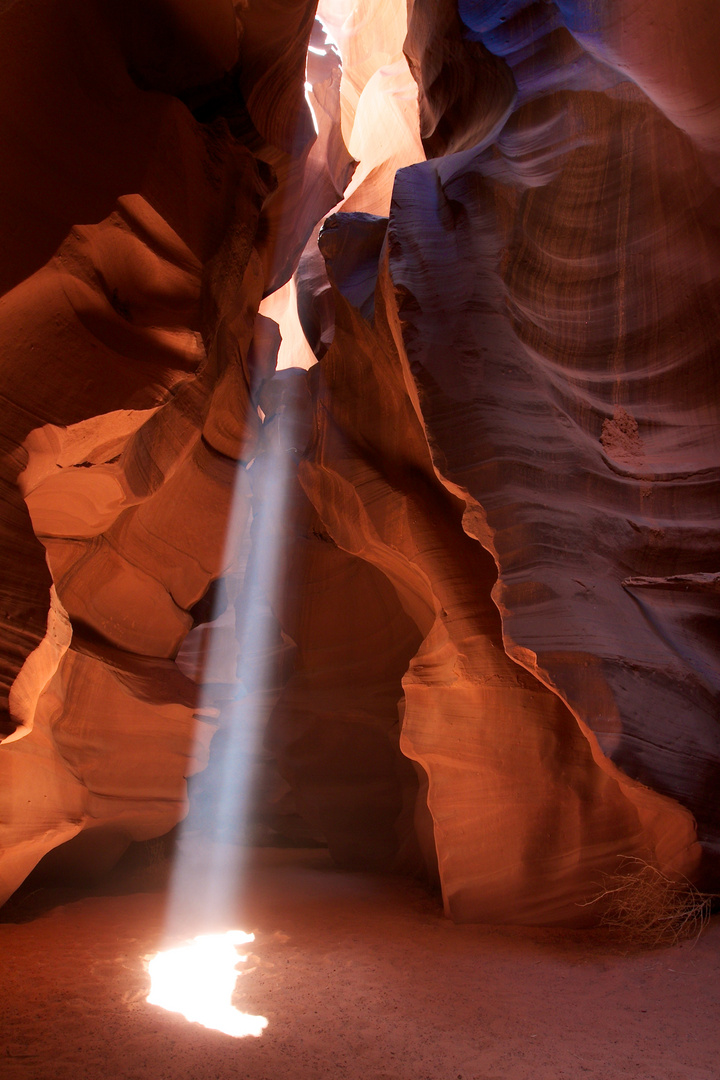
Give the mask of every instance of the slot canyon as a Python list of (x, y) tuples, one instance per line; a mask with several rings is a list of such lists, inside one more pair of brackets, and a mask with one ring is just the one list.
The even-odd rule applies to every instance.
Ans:
[[(0, 417), (0, 1078), (20, 1080), (720, 1080), (720, 674), (720, 8), (715, 0), (0, 0)], [(152, 972), (166, 958), (172, 1004), (161, 1002)], [(204, 941), (208, 979), (180, 968)], [(224, 1022), (207, 1019), (228, 978)], [(178, 1002), (183, 978), (196, 990), (188, 1012)]]

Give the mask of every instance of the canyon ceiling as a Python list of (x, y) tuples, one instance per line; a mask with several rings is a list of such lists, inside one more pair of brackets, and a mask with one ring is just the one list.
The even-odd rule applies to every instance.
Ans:
[[(720, 889), (719, 415), (717, 394), (720, 317), (720, 8), (711, 0), (320, 0), (167, 0), (4, 0), (0, 6), (2, 448), (0, 462), (0, 901), (49, 853), (70, 872), (112, 865), (129, 843), (167, 833), (185, 813), (188, 775), (201, 819), (227, 748), (229, 712), (251, 697), (263, 716), (263, 742), (244, 751), (255, 782), (255, 831), (291, 842), (326, 842), (339, 865), (421, 874), (439, 882), (451, 918), (569, 925), (585, 919), (599, 880), (631, 855), (711, 891)], [(260, 557), (257, 526), (263, 511), (277, 556), (272, 567)], [(282, 512), (273, 513), (272, 474), (279, 461), (288, 472)]]

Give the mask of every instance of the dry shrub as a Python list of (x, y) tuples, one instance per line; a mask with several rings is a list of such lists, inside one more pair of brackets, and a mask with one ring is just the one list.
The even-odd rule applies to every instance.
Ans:
[(643, 948), (653, 948), (676, 945), (680, 942), (698, 938), (709, 921), (714, 896), (702, 893), (686, 878), (670, 878), (650, 863), (630, 856), (622, 858), (618, 874), (604, 877), (600, 891), (589, 903), (600, 907), (600, 924), (607, 927), (626, 945)]

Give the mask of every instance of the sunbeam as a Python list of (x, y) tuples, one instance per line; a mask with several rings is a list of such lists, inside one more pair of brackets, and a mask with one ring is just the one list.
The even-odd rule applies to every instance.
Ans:
[[(231, 1036), (260, 1035), (267, 1025), (266, 1018), (237, 1011), (230, 1002), (238, 972), (235, 944), (253, 940), (253, 935), (240, 930), (224, 930), (236, 922), (239, 895), (244, 880), (248, 823), (253, 797), (254, 771), (267, 715), (267, 690), (272, 679), (274, 621), (267, 610), (281, 586), (279, 550), (291, 476), (297, 466), (298, 446), (295, 400), (291, 387), (294, 372), (280, 370), (273, 378), (262, 401), (262, 429), (255, 459), (248, 465), (238, 463), (232, 514), (226, 538), (225, 566), (245, 565), (242, 588), (238, 601), (233, 646), (228, 647), (228, 629), (209, 624), (205, 667), (233, 669), (234, 700), (223, 702), (219, 718), (223, 738), (222, 753), (216, 755), (211, 802), (198, 822), (191, 813), (181, 827), (172, 874), (165, 929), (167, 947), (148, 963), (152, 986), (147, 1001)], [(219, 715), (211, 686), (205, 686), (198, 711), (205, 716)]]
[[(279, 584), (279, 525), (284, 519), (289, 482), (296, 455), (292, 395), (278, 391), (275, 413), (265, 416), (261, 451), (252, 466), (254, 491), (250, 549), (245, 568), (242, 603), (238, 605), (237, 646), (237, 693), (222, 717), (225, 740), (214, 778), (211, 808), (199, 830), (192, 822), (181, 833), (174, 862), (166, 922), (166, 941), (186, 940), (184, 944), (161, 951), (148, 965), (153, 987), (147, 1001), (232, 1036), (260, 1035), (267, 1024), (265, 1018), (236, 1011), (230, 1003), (237, 975), (235, 945), (253, 940), (253, 935), (240, 930), (201, 934), (188, 941), (195, 929), (223, 929), (235, 922), (247, 851), (244, 841), (253, 794), (253, 768), (266, 718), (266, 688), (270, 680), (272, 622), (266, 608)], [(235, 509), (228, 536), (227, 564), (237, 561), (237, 548), (247, 542), (247, 471), (239, 466)], [(288, 382), (281, 372), (278, 383)]]
[[(218, 722), (211, 784), (204, 791), (201, 810), (193, 809), (181, 827), (174, 860), (165, 924), (165, 948), (148, 963), (152, 986), (147, 1001), (229, 1035), (260, 1035), (268, 1023), (265, 1018), (239, 1012), (231, 1005), (239, 958), (233, 946), (253, 939), (253, 934), (225, 928), (236, 925), (246, 870), (248, 831), (253, 803), (256, 768), (277, 656), (277, 625), (270, 610), (283, 587), (280, 553), (291, 482), (308, 435), (308, 416), (303, 416), (304, 368), (315, 362), (294, 309), (282, 321), (283, 346), (275, 375), (261, 386), (258, 412), (262, 422), (258, 446), (248, 447), (237, 467), (231, 518), (227, 530), (224, 565), (242, 576), (233, 629), (218, 609), (199, 632), (202, 656), (191, 674), (203, 686), (197, 714)], [(282, 310), (286, 293), (295, 309), (296, 298), (292, 281), (261, 305), (261, 323)], [(333, 42), (321, 22), (322, 31), (308, 53), (324, 58)], [(305, 95), (317, 135), (320, 126), (313, 104), (313, 81), (305, 82)], [(234, 699), (217, 698), (217, 684), (234, 687)], [(316, 78), (330, 78), (325, 68)]]
[(223, 934), (200, 935), (188, 943), (159, 953), (150, 960), (148, 967), (151, 980), (151, 991), (147, 998), (148, 1003), (158, 1005), (167, 1010), (181, 1013), (188, 1021), (195, 1022), (233, 1037), (259, 1036), (269, 1023), (265, 1017), (242, 1012), (235, 1008), (231, 1001), (238, 976), (237, 963), (247, 961), (247, 955), (238, 955), (236, 947), (254, 940), (254, 935), (239, 931), (228, 931)]

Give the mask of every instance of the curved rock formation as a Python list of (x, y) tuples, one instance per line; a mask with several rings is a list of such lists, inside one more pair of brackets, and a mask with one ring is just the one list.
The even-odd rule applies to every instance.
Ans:
[[(414, 3), (406, 48), (421, 85), (421, 130), (427, 152), (466, 151), (400, 171), (395, 182), (388, 237), (387, 315), (437, 477), (464, 503), (463, 528), (493, 555), (499, 578), (484, 576), (502, 618), (502, 633), (481, 632), (566, 703), (568, 714), (524, 702), (507, 752), (498, 722), (485, 746), (482, 718), (514, 715), (508, 688), (497, 702), (462, 683), (489, 680), (487, 665), (464, 640), (440, 681), (437, 703), (425, 689), (428, 666), (411, 679), (436, 631), (430, 634), (406, 676), (402, 748), (422, 765), (429, 782), (428, 798), (447, 909), (456, 917), (552, 919), (569, 919), (585, 885), (619, 853), (634, 853), (714, 885), (719, 824), (707, 777), (717, 775), (717, 420), (712, 382), (718, 255), (711, 238), (718, 205), (708, 138), (690, 142), (626, 76), (627, 65), (603, 63), (615, 40), (615, 24), (597, 24), (591, 53), (574, 38), (579, 13), (539, 4), (437, 6)], [(378, 472), (372, 502), (390, 472), (393, 495), (409, 464), (387, 467), (394, 457), (382, 439), (379, 401), (362, 427), (369, 387), (390, 364), (376, 362), (356, 413), (338, 419), (338, 402), (362, 355), (377, 354), (355, 324), (320, 362), (335, 373), (320, 412), (347, 434), (361, 428)], [(325, 257), (340, 260), (334, 283), (358, 316), (373, 324), (372, 269), (377, 225), (354, 218), (322, 234)], [(364, 524), (361, 507), (346, 505), (342, 522), (327, 504), (339, 495), (315, 474), (309, 489), (331, 536), (370, 561), (395, 561), (403, 547), (395, 535)], [(470, 75), (505, 93), (484, 132), (461, 101)], [(533, 818), (527, 805), (512, 819), (513, 795), (522, 784), (541, 821), (546, 798), (567, 828), (529, 837)], [(542, 778), (531, 792), (532, 753), (520, 766), (517, 743), (539, 729), (557, 745), (534, 758)], [(696, 71), (695, 99), (711, 108), (713, 71)], [(337, 474), (339, 450), (321, 435), (320, 470)], [(573, 729), (585, 739), (585, 759), (561, 763)], [(565, 798), (553, 786), (551, 760), (567, 785)], [(481, 46), (470, 74), (465, 57), (473, 39)], [(503, 832), (493, 823), (497, 805), (502, 805)], [(434, 593), (442, 585), (438, 571), (428, 575)], [(477, 596), (470, 607), (477, 622), (483, 604)], [(563, 885), (554, 882), (551, 867), (562, 866)], [(451, 732), (464, 748), (448, 754)], [(656, 570), (647, 579), (636, 576), (650, 563)]]
[[(451, 917), (549, 924), (586, 922), (598, 879), (630, 854), (717, 890), (718, 862), (718, 421), (713, 366), (718, 330), (718, 77), (709, 46), (719, 19), (707, 4), (648, 3), (506, 0), (322, 1), (319, 24), (309, 0), (193, 5), (181, 0), (125, 5), (95, 0), (19, 0), (2, 11), (3, 191), (6, 243), (0, 304), (5, 418), (0, 523), (0, 683), (5, 695), (0, 876), (5, 896), (51, 847), (65, 866), (110, 863), (129, 840), (163, 833), (183, 814), (186, 775), (211, 762), (193, 790), (199, 827), (231, 737), (229, 716), (242, 694), (268, 718), (264, 747), (241, 750), (256, 783), (256, 821), (285, 835), (325, 840), (341, 864), (419, 872), (439, 881)], [(282, 461), (286, 509), (274, 510), (273, 469)], [(267, 634), (241, 628), (248, 609)], [(269, 534), (277, 554), (262, 561)]]
[[(709, 876), (715, 873), (719, 824), (707, 780), (717, 763), (717, 633), (709, 609), (715, 566), (718, 511), (717, 413), (711, 375), (717, 328), (711, 296), (717, 296), (720, 253), (713, 239), (719, 200), (706, 136), (692, 143), (642, 92), (645, 79), (615, 57), (634, 46), (628, 21), (618, 46), (616, 21), (594, 23), (592, 56), (580, 51), (581, 5), (467, 4), (458, 5), (468, 33), (506, 63), (518, 87), (515, 110), (496, 139), (476, 151), (402, 172), (396, 183), (390, 229), (390, 262), (404, 342), (436, 468), (466, 501), (465, 527), (493, 553), (500, 575), (493, 595), (502, 616), (506, 651), (561, 696), (623, 774), (681, 802), (696, 818)], [(715, 71), (707, 63), (694, 69), (694, 99), (712, 106)], [(660, 589), (675, 597), (672, 617), (649, 599)], [(425, 246), (419, 258), (414, 225), (423, 213)], [(642, 587), (636, 576), (645, 573), (660, 579)], [(475, 267), (459, 281), (456, 267)], [(438, 290), (455, 273), (454, 288)], [(686, 604), (675, 581), (682, 575)]]
[[(70, 4), (21, 2), (2, 14), (4, 50), (2, 140), (10, 167), (3, 172), (7, 243), (0, 316), (4, 338), (3, 572), (2, 679), (4, 699), (2, 891), (7, 895), (46, 851), (83, 830), (99, 835), (112, 860), (125, 842), (167, 831), (183, 812), (186, 776), (202, 764), (218, 708), (198, 705), (197, 687), (173, 661), (193, 622), (195, 607), (228, 564), (227, 529), (233, 499), (237, 530), (249, 507), (250, 486), (237, 478), (237, 463), (251, 459), (260, 421), (253, 398), (273, 370), (278, 343), (256, 314), (269, 275), (292, 259), (298, 235), (278, 233), (276, 202), (289, 175), (303, 183), (316, 140), (298, 71), (303, 69), (314, 14), (308, 3), (242, 7), (240, 25), (219, 3), (208, 10), (200, 37), (190, 4), (124, 7), (81, 0)], [(241, 108), (235, 57), (259, 31), (276, 42), (255, 60), (255, 94), (242, 84), (255, 136), (219, 116)], [(278, 51), (290, 55), (274, 26), (292, 38), (296, 66), (277, 82)], [(313, 158), (315, 171), (337, 172), (338, 150), (327, 165), (331, 132)], [(308, 230), (337, 197), (334, 188), (307, 206)], [(151, 47), (155, 34), (174, 44), (164, 58)], [(212, 115), (199, 122), (177, 95)], [(281, 174), (279, 183), (264, 160), (275, 157)]]
[[(623, 854), (652, 853), (664, 865), (688, 865), (694, 836), (691, 815), (613, 770), (559, 698), (505, 655), (500, 618), (490, 596), (498, 574), (490, 556), (463, 531), (464, 505), (437, 481), (426, 442), (426, 430), (413, 409), (393, 332), (401, 342), (392, 283), (386, 277), (371, 313), (333, 272), (334, 252), (360, 249), (359, 230), (377, 229), (373, 222), (341, 217), (330, 221), (321, 239), (336, 290), (336, 338), (322, 363), (316, 451), (301, 467), (302, 482), (331, 536), (342, 548), (382, 570), (394, 584), (403, 607), (425, 638), (403, 681), (405, 699), (400, 748), (419, 765), (423, 781), (418, 830), (428, 865), (436, 855), (448, 913), (459, 919), (575, 922), (597, 876)], [(350, 234), (343, 244), (335, 234), (345, 230)]]

